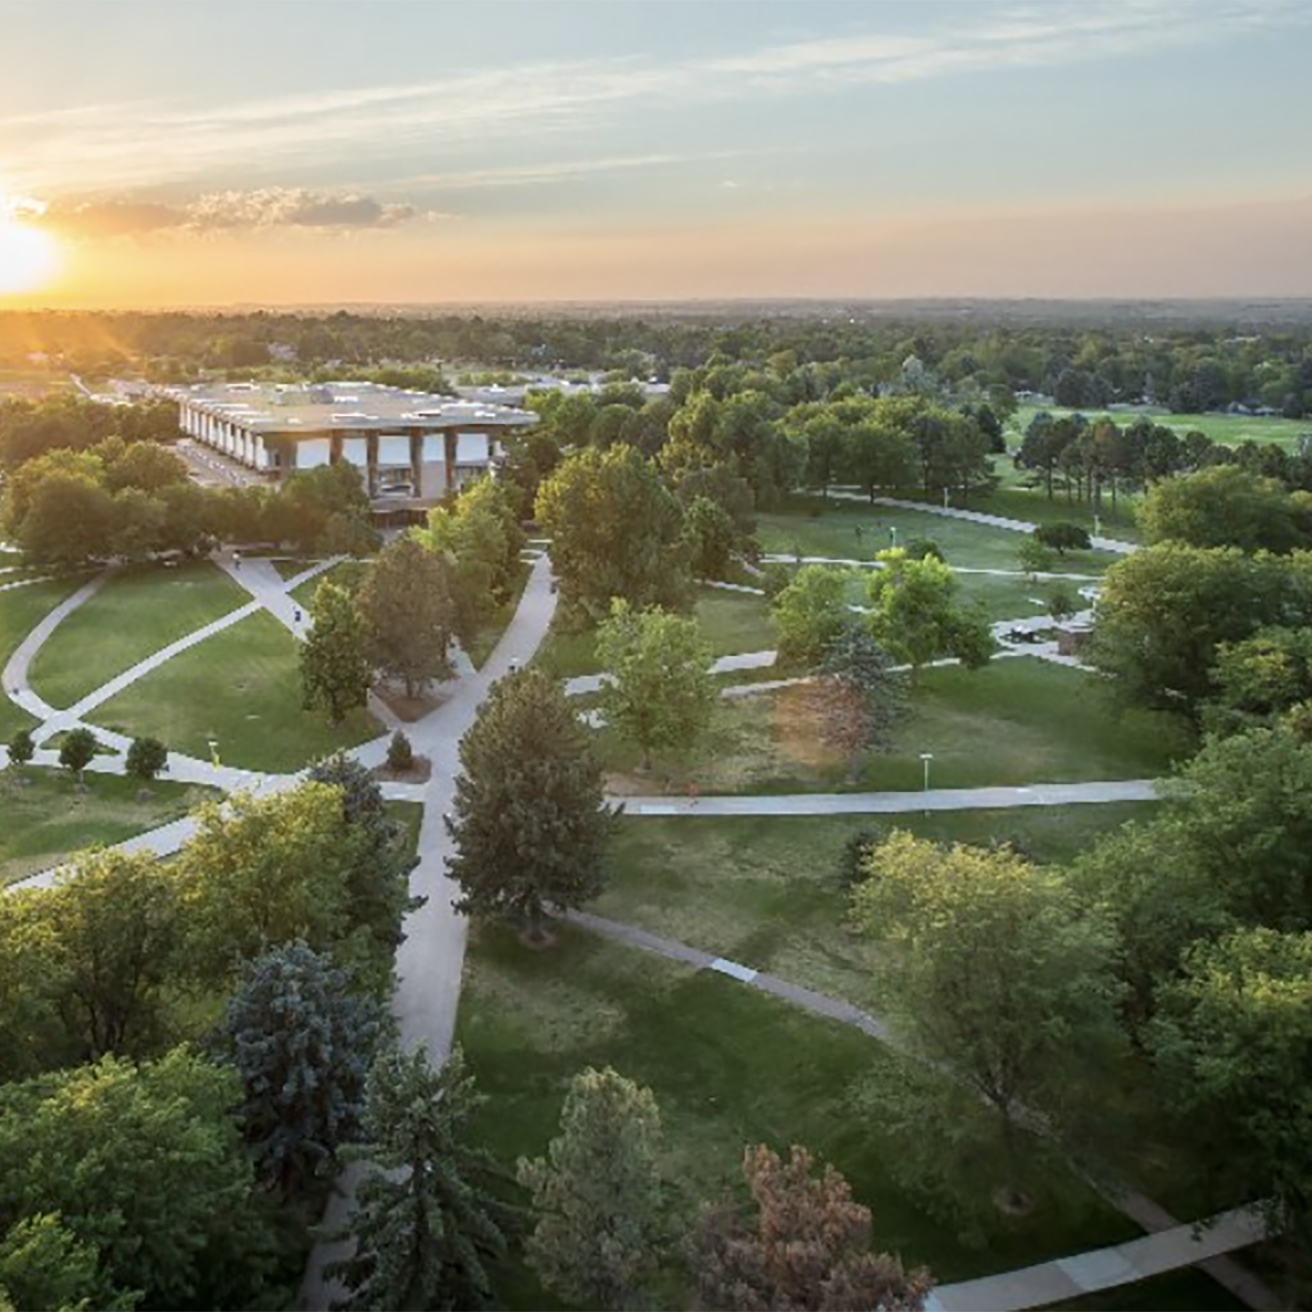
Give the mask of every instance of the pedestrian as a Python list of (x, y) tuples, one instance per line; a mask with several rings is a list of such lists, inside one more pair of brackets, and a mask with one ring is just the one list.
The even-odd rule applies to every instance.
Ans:
[(299, 607), (295, 607), (294, 610), (294, 622), (299, 625), (302, 621), (302, 613)]
[(233, 563), (235, 569), (240, 569), (241, 563), (241, 555), (239, 551), (233, 551)]
[(698, 785), (694, 782), (690, 782), (687, 786), (687, 792), (690, 808), (695, 808), (697, 804), (699, 795), (699, 790)]

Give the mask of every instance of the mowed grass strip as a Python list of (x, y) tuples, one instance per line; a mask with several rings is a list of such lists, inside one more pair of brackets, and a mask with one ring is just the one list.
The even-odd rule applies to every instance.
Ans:
[(58, 626), (36, 656), (31, 673), (32, 687), (51, 705), (64, 709), (148, 656), (248, 602), (250, 596), (209, 561), (191, 561), (170, 569), (158, 564), (131, 566), (118, 574)]
[(849, 892), (839, 878), (840, 858), (848, 841), (857, 834), (903, 828), (932, 841), (983, 844), (999, 840), (1014, 841), (1041, 863), (1065, 863), (1103, 834), (1130, 820), (1151, 817), (1155, 802), (947, 813), (819, 817), (698, 817), (622, 819), (610, 850), (610, 882), (591, 909), (599, 914), (664, 935), (870, 1009), (880, 1008), (872, 974), (877, 950), (847, 926)]
[[(853, 1102), (852, 1087), (888, 1056), (881, 1045), (856, 1030), (822, 1019), (729, 980), (563, 927), (558, 942), (548, 950), (529, 951), (511, 934), (483, 929), (473, 934), (457, 1032), (486, 1102), (474, 1131), (511, 1169), (519, 1156), (542, 1154), (555, 1131), (567, 1080), (585, 1066), (609, 1066), (652, 1089), (661, 1108), (674, 1220), (691, 1221), (699, 1204), (738, 1182), (744, 1145), (763, 1142), (785, 1154), (791, 1144), (803, 1144), (846, 1175), (858, 1199), (873, 1209), (875, 1247), (900, 1253), (909, 1264), (927, 1263), (942, 1281), (1002, 1270), (1131, 1238), (1137, 1231), (1078, 1180), (1055, 1172), (1048, 1193), (1026, 1218), (997, 1217), (987, 1249), (970, 1249), (959, 1243), (951, 1229), (932, 1219), (887, 1173), (896, 1151), (881, 1133), (878, 1117)], [(498, 1289), (512, 1307), (542, 1307), (542, 1293), (522, 1268), (511, 1268)]]
[(980, 671), (949, 667), (922, 670), (911, 694), (911, 711), (887, 753), (867, 755), (854, 771), (848, 758), (821, 737), (807, 688), (779, 690), (722, 702), (709, 731), (691, 753), (656, 755), (651, 773), (637, 774), (641, 752), (608, 728), (598, 731), (598, 749), (617, 790), (634, 793), (683, 792), (693, 783), (704, 793), (771, 793), (827, 791), (914, 791), (924, 787), (923, 751), (932, 753), (931, 787), (964, 788), (1158, 777), (1194, 746), (1184, 726), (1165, 714), (1115, 708), (1107, 689), (1094, 675), (1028, 658), (997, 659)]
[[(0, 591), (0, 669), (4, 666), (22, 641), (51, 610), (84, 583), (88, 576), (81, 574)], [(34, 726), (36, 722), (33, 717), (9, 700), (7, 686), (0, 693), (0, 741), (7, 742), (11, 736), (21, 728)]]
[[(94, 845), (111, 845), (178, 818), (209, 797), (217, 796), (216, 790), (160, 780), (144, 785), (137, 779), (87, 772), (85, 788), (80, 788), (70, 773), (27, 767), (20, 772), (11, 768), (0, 774), (0, 810), (5, 818), (0, 830), (0, 886), (62, 862), (79, 849)], [(138, 797), (143, 790), (151, 796)]]
[(222, 763), (249, 769), (276, 772), (292, 771), (338, 749), (352, 747), (381, 733), (381, 725), (363, 710), (353, 711), (339, 727), (330, 725), (323, 713), (303, 711), (298, 642), (270, 615), (259, 611), (160, 667), (95, 710), (95, 722), (128, 735), (155, 735), (175, 751), (208, 759), (210, 739), (216, 740)]
[[(774, 649), (777, 642), (777, 633), (764, 597), (702, 586), (697, 591), (693, 614), (715, 656)], [(555, 677), (567, 678), (599, 672), (601, 667), (597, 656), (595, 627), (569, 628), (558, 619), (551, 627), (535, 658), (535, 663)]]

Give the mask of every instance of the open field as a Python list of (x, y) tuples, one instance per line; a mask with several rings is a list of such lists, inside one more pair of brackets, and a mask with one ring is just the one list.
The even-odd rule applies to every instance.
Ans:
[(870, 973), (874, 948), (845, 927), (849, 896), (838, 875), (840, 855), (851, 836), (872, 830), (905, 829), (934, 841), (984, 843), (996, 838), (1016, 841), (1039, 862), (1067, 862), (1096, 838), (1130, 820), (1151, 816), (1155, 802), (887, 816), (622, 818), (611, 851), (611, 883), (589, 910), (670, 937), (867, 1008), (877, 1008), (879, 999)]
[(1128, 426), (1142, 413), (1155, 425), (1171, 428), (1182, 435), (1191, 431), (1200, 431), (1215, 442), (1235, 447), (1248, 440), (1264, 445), (1272, 442), (1292, 451), (1299, 437), (1312, 434), (1312, 419), (1288, 419), (1278, 416), (1247, 416), (1212, 413), (1190, 415), (1174, 414), (1164, 410), (1134, 411), (1109, 411), (1094, 408), (1078, 411), (1058, 406), (1043, 407), (1022, 404), (1008, 424), (1007, 435), (1009, 447), (1018, 444), (1033, 417), (1042, 410), (1057, 416), (1081, 413), (1091, 420), (1107, 415), (1122, 427)]
[(290, 772), (341, 747), (352, 747), (382, 732), (380, 725), (362, 709), (351, 713), (340, 726), (333, 728), (322, 714), (302, 711), (297, 642), (275, 619), (260, 611), (173, 659), (95, 710), (96, 722), (130, 735), (148, 734), (159, 738), (172, 749), (203, 758), (210, 757), (209, 740), (216, 739), (222, 763), (257, 770)]
[[(86, 788), (80, 788), (68, 772), (26, 767), (20, 774), (11, 768), (0, 774), (0, 811), (5, 819), (0, 829), (0, 886), (56, 864), (77, 850), (91, 845), (116, 843), (181, 816), (204, 799), (217, 795), (214, 790), (159, 780), (144, 786), (141, 781), (119, 776), (88, 774)], [(153, 795), (147, 798), (137, 798), (143, 788)]]
[[(716, 1196), (737, 1178), (742, 1149), (748, 1143), (765, 1142), (779, 1151), (799, 1142), (846, 1174), (857, 1198), (874, 1210), (876, 1246), (897, 1252), (910, 1264), (927, 1264), (944, 1281), (999, 1270), (1130, 1238), (1135, 1228), (1071, 1176), (1055, 1174), (1047, 1195), (1027, 1218), (998, 1218), (988, 1248), (968, 1249), (889, 1178), (886, 1165), (894, 1150), (882, 1139), (877, 1120), (851, 1102), (852, 1086), (884, 1057), (881, 1045), (856, 1031), (815, 1017), (731, 981), (596, 939), (566, 926), (552, 949), (531, 952), (505, 932), (479, 930), (471, 941), (458, 1033), (473, 1073), (490, 1100), (476, 1122), (476, 1131), (508, 1167), (521, 1155), (541, 1154), (555, 1129), (566, 1080), (586, 1065), (608, 1065), (652, 1089), (661, 1107), (674, 1218), (689, 1218), (700, 1200)], [(542, 1293), (524, 1271), (501, 1288), (512, 1307), (542, 1307)]]
[[(29, 585), (0, 592), (0, 669), (6, 662), (27, 635), (52, 609), (85, 582), (86, 575), (78, 575)], [(18, 729), (34, 725), (36, 720), (8, 699), (7, 690), (0, 693), (0, 741), (6, 742)]]
[(922, 752), (933, 752), (932, 786), (944, 789), (1159, 776), (1191, 746), (1182, 727), (1167, 716), (1139, 711), (1118, 713), (1095, 677), (1026, 657), (997, 660), (979, 672), (953, 667), (923, 670), (912, 694), (910, 715), (897, 731), (890, 751), (867, 758), (853, 777), (845, 758), (820, 739), (802, 693), (793, 688), (725, 702), (704, 741), (685, 757), (657, 755), (650, 775), (637, 773), (641, 753), (607, 729), (599, 731), (598, 743), (605, 768), (621, 777), (620, 786), (635, 792), (682, 792), (693, 782), (705, 793), (917, 790), (923, 786)]
[(31, 670), (31, 685), (52, 707), (65, 708), (156, 651), (243, 605), (250, 597), (209, 561), (192, 561), (173, 568), (155, 564), (129, 567), (112, 578), (104, 587), (63, 621), (41, 648)]
[[(938, 544), (950, 566), (1017, 570), (1017, 552), (1024, 538), (1024, 534), (929, 513), (850, 501), (830, 500), (827, 504), (818, 496), (794, 497), (787, 510), (758, 516), (757, 537), (764, 552), (841, 558), (868, 561), (895, 543), (905, 545), (913, 538), (929, 538)], [(1111, 553), (1089, 551), (1069, 553), (1060, 568), (1091, 574), (1100, 573), (1117, 558)], [(981, 499), (972, 499), (970, 509), (989, 509)], [(995, 510), (991, 513), (1010, 514), (1010, 510)]]
[[(764, 597), (704, 587), (699, 589), (693, 613), (716, 656), (773, 649), (778, 639)], [(535, 659), (536, 663), (556, 677), (567, 678), (599, 672), (600, 668), (595, 649), (595, 630), (590, 627), (571, 632), (556, 624), (550, 630)]]

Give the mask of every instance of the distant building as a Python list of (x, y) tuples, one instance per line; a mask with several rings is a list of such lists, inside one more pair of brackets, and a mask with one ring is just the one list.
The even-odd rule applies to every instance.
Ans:
[(179, 403), (179, 423), (184, 433), (276, 481), (292, 472), (343, 461), (359, 467), (371, 497), (430, 504), (447, 492), (488, 471), (500, 454), (499, 441), (536, 423), (537, 415), (507, 406), (398, 389), (367, 382), (339, 381), (308, 385), (220, 384), (168, 389)]

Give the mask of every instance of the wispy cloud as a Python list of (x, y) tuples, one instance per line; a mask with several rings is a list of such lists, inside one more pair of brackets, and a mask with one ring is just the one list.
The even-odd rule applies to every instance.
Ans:
[[(825, 92), (843, 86), (902, 83), (963, 73), (1111, 59), (1224, 40), (1257, 28), (1308, 21), (1307, 7), (1280, 0), (1210, 0), (1205, 6), (1180, 0), (1063, 2), (985, 10), (973, 21), (947, 23), (942, 10), (926, 5), (920, 31), (894, 33), (871, 30), (763, 46), (743, 52), (660, 62), (646, 56), (531, 63), (458, 73), (424, 82), (336, 89), (260, 98), (211, 107), (147, 101), (0, 118), (0, 155), (13, 185), (32, 193), (65, 191), (73, 178), (83, 193), (175, 184), (202, 179), (286, 176), (288, 168), (337, 167), (354, 152), (397, 161), (421, 155), (430, 170), (436, 151), (472, 141), (495, 141), (512, 131), (520, 141), (586, 128), (629, 107), (648, 115), (669, 107)], [(512, 177), (484, 172), (445, 175), (445, 186), (505, 185)], [(584, 171), (578, 164), (521, 169), (521, 180), (541, 180)]]
[(247, 191), (231, 190), (203, 194), (183, 205), (120, 199), (50, 203), (28, 220), (71, 236), (95, 238), (156, 233), (166, 230), (200, 233), (222, 229), (291, 227), (352, 229), (389, 227), (427, 216), (409, 204), (385, 204), (367, 195), (330, 193), (297, 188), (270, 187)]

